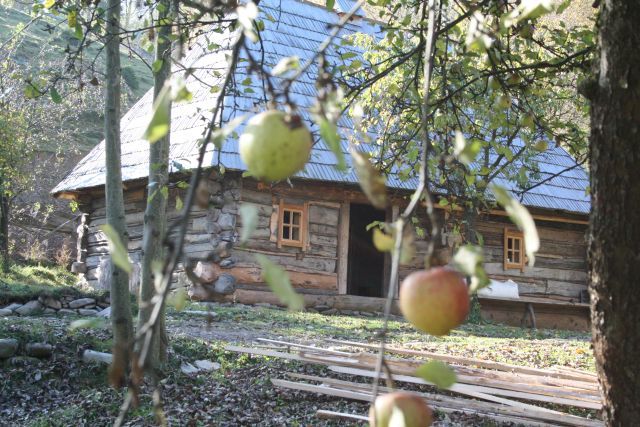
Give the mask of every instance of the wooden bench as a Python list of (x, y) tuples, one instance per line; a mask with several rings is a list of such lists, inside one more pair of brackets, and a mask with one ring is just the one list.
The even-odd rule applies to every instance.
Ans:
[(567, 330), (584, 331), (590, 330), (590, 305), (586, 303), (556, 300), (549, 298), (523, 296), (519, 298), (512, 298), (478, 295), (482, 318), (500, 323), (504, 323), (509, 325), (536, 328), (563, 329)]

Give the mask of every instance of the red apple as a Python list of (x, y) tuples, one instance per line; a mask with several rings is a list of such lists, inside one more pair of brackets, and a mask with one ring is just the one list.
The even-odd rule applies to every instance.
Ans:
[(447, 334), (452, 329), (460, 325), (466, 318), (469, 312), (470, 306), (468, 290), (465, 280), (458, 272), (446, 267), (439, 267), (428, 270), (414, 272), (405, 278), (401, 285), (399, 300), (400, 309), (405, 318), (417, 328), (432, 335), (439, 336)]
[(369, 415), (369, 422), (372, 427), (387, 427), (391, 425), (391, 419), (395, 420), (393, 425), (402, 425), (396, 423), (404, 421), (404, 427), (424, 427), (432, 425), (432, 411), (423, 398), (415, 394), (404, 392), (395, 392), (376, 397), (374, 405), (370, 408)]

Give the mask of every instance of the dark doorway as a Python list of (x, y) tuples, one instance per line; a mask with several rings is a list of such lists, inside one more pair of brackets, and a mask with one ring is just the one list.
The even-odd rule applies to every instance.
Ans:
[(348, 293), (352, 295), (375, 297), (383, 297), (385, 262), (385, 254), (380, 252), (373, 246), (372, 237), (372, 230), (367, 231), (366, 227), (374, 221), (386, 221), (385, 211), (378, 210), (369, 205), (351, 203), (350, 208), (349, 241), (348, 256), (348, 272), (347, 277)]

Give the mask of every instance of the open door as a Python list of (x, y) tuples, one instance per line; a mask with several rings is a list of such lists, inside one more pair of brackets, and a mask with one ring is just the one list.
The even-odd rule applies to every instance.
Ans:
[(385, 211), (376, 209), (370, 205), (350, 203), (349, 220), (349, 238), (347, 280), (347, 288), (348, 294), (361, 296), (376, 297), (382, 297), (384, 293), (385, 275), (385, 254), (375, 248), (372, 241), (372, 230), (367, 231), (365, 227), (375, 221), (386, 221)]

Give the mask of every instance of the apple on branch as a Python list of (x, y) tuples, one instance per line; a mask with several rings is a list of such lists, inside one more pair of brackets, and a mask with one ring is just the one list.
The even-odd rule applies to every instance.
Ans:
[(289, 177), (303, 168), (309, 158), (312, 146), (312, 136), (299, 115), (286, 113), (278, 110), (268, 110), (253, 117), (249, 120), (245, 129), (239, 140), (239, 149), (240, 157), (247, 166), (248, 171), (255, 177), (267, 181), (280, 181)]
[(407, 392), (395, 392), (376, 397), (374, 405), (370, 408), (369, 415), (369, 422), (372, 427), (389, 427), (393, 426), (416, 427), (426, 427), (432, 425), (432, 411), (423, 398), (415, 394)]
[(452, 269), (445, 267), (438, 267), (433, 269), (413, 272), (405, 278), (400, 287), (399, 304), (403, 316), (417, 328), (432, 335), (439, 336), (447, 334), (452, 329), (463, 323), (469, 313), (470, 305), (468, 288), (462, 275)]

